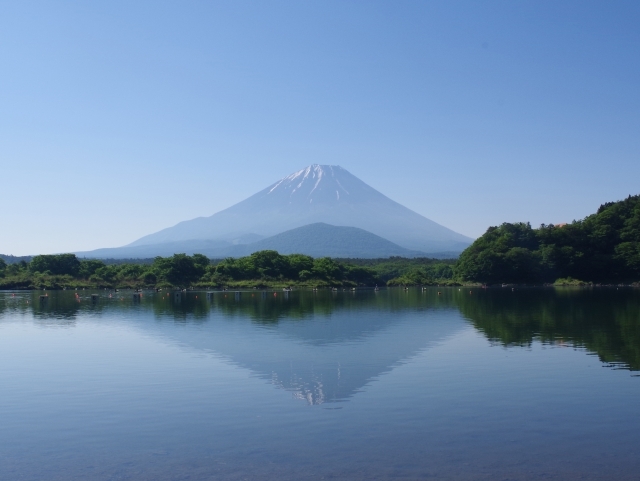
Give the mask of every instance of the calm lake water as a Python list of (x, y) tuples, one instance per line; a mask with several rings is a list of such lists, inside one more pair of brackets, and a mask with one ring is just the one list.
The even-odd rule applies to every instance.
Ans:
[(640, 479), (640, 291), (629, 289), (505, 289), (433, 288), (423, 292), (419, 289), (346, 292), (243, 292), (238, 298), (232, 293), (146, 293), (137, 301), (129, 290), (110, 299), (104, 290), (94, 302), (89, 291), (48, 292), (48, 300), (40, 302), (41, 292), (0, 292), (0, 480), (238, 480), (253, 479), (419, 480)]

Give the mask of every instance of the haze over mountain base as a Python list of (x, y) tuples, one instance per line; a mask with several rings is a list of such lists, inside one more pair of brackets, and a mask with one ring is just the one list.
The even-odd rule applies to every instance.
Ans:
[[(80, 256), (96, 258), (149, 258), (157, 256), (169, 256), (178, 251), (190, 255), (197, 253), (204, 254), (211, 258), (240, 257), (262, 250), (275, 250), (282, 254), (302, 253), (313, 257), (368, 258), (379, 258), (395, 256), (408, 257), (426, 257), (427, 253), (406, 249), (364, 230), (352, 227), (333, 226), (322, 223), (316, 223), (290, 230), (252, 243), (232, 245), (223, 241), (195, 240), (152, 245), (132, 246), (110, 249), (100, 249), (85, 253), (79, 253)], [(448, 257), (456, 257), (455, 253)]]
[(245, 200), (209, 217), (192, 219), (144, 237), (126, 246), (78, 253), (87, 257), (103, 257), (126, 258), (196, 252), (212, 256), (231, 256), (246, 255), (256, 250), (271, 248), (285, 253), (295, 246), (297, 252), (315, 256), (378, 257), (397, 255), (413, 257), (445, 252), (457, 254), (471, 244), (472, 240), (428, 219), (388, 198), (339, 166), (312, 165), (284, 178)]

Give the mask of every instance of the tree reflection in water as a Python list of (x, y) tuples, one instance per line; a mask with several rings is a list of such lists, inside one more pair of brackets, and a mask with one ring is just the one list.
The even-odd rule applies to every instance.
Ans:
[(481, 332), (490, 340), (505, 346), (529, 346), (535, 341), (555, 345), (565, 345), (586, 349), (598, 355), (600, 360), (615, 367), (629, 369), (635, 371), (640, 370), (640, 293), (637, 289), (595, 288), (557, 288), (512, 290), (508, 288), (479, 291), (476, 296), (460, 297), (457, 304), (462, 314)]
[[(0, 293), (0, 317), (8, 313), (33, 316), (36, 321), (46, 325), (73, 325), (80, 314), (101, 315), (106, 312), (125, 312), (132, 309), (153, 313), (154, 318), (182, 323), (205, 322), (215, 313), (231, 318), (248, 318), (255, 324), (276, 326), (279, 322), (331, 317), (339, 312), (369, 311), (385, 312), (391, 315), (416, 310), (457, 309), (465, 319), (490, 340), (504, 346), (529, 346), (535, 341), (553, 345), (565, 345), (585, 349), (597, 354), (602, 361), (618, 368), (640, 371), (640, 290), (628, 288), (544, 288), (519, 289), (503, 288), (481, 289), (433, 287), (423, 291), (416, 287), (408, 291), (398, 288), (380, 291), (336, 292), (295, 291), (290, 293), (279, 291), (244, 291), (237, 297), (234, 292), (217, 292), (209, 297), (203, 292), (144, 292), (140, 300), (134, 300), (133, 291), (110, 292), (106, 291), (29, 291)], [(352, 338), (377, 327), (360, 323), (348, 336), (348, 328), (341, 334)], [(91, 300), (92, 292), (100, 297)], [(331, 342), (341, 342), (338, 337)]]

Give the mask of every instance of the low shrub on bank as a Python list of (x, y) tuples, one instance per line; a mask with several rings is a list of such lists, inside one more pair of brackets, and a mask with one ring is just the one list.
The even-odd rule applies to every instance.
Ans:
[(580, 280), (571, 278), (572, 277), (568, 277), (566, 278), (561, 278), (556, 280), (553, 284), (555, 286), (582, 286), (589, 285), (591, 284)]

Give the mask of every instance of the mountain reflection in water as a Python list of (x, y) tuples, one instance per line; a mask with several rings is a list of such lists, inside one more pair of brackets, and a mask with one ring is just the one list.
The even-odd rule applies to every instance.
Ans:
[[(339, 402), (350, 398), (373, 380), (425, 349), (437, 344), (468, 326), (459, 316), (433, 316), (439, 310), (458, 310), (466, 320), (493, 342), (505, 346), (530, 346), (535, 340), (549, 345), (568, 346), (587, 349), (612, 367), (634, 370), (640, 369), (640, 295), (636, 289), (498, 289), (430, 288), (424, 291), (419, 289), (351, 292), (310, 291), (278, 292), (246, 291), (237, 296), (232, 292), (218, 292), (208, 296), (203, 292), (171, 293), (144, 293), (138, 301), (131, 291), (118, 292), (110, 299), (107, 292), (97, 292), (100, 298), (92, 300), (90, 291), (49, 292), (46, 300), (40, 300), (41, 292), (4, 293), (0, 298), (0, 313), (32, 313), (36, 322), (44, 326), (73, 326), (82, 315), (100, 317), (107, 313), (125, 317), (139, 329), (197, 351), (214, 352), (311, 404)], [(424, 316), (424, 323), (408, 322), (408, 316), (414, 316), (417, 310)], [(195, 329), (175, 329), (176, 324), (193, 325)]]
[(640, 342), (640, 291), (629, 289), (483, 289), (438, 288), (347, 291), (234, 292), (144, 292), (141, 298), (126, 290), (111, 295), (106, 291), (0, 292), (0, 423), (0, 479), (164, 480), (189, 479), (281, 479), (390, 480), (395, 479), (634, 480), (640, 470), (639, 379), (636, 375)]

